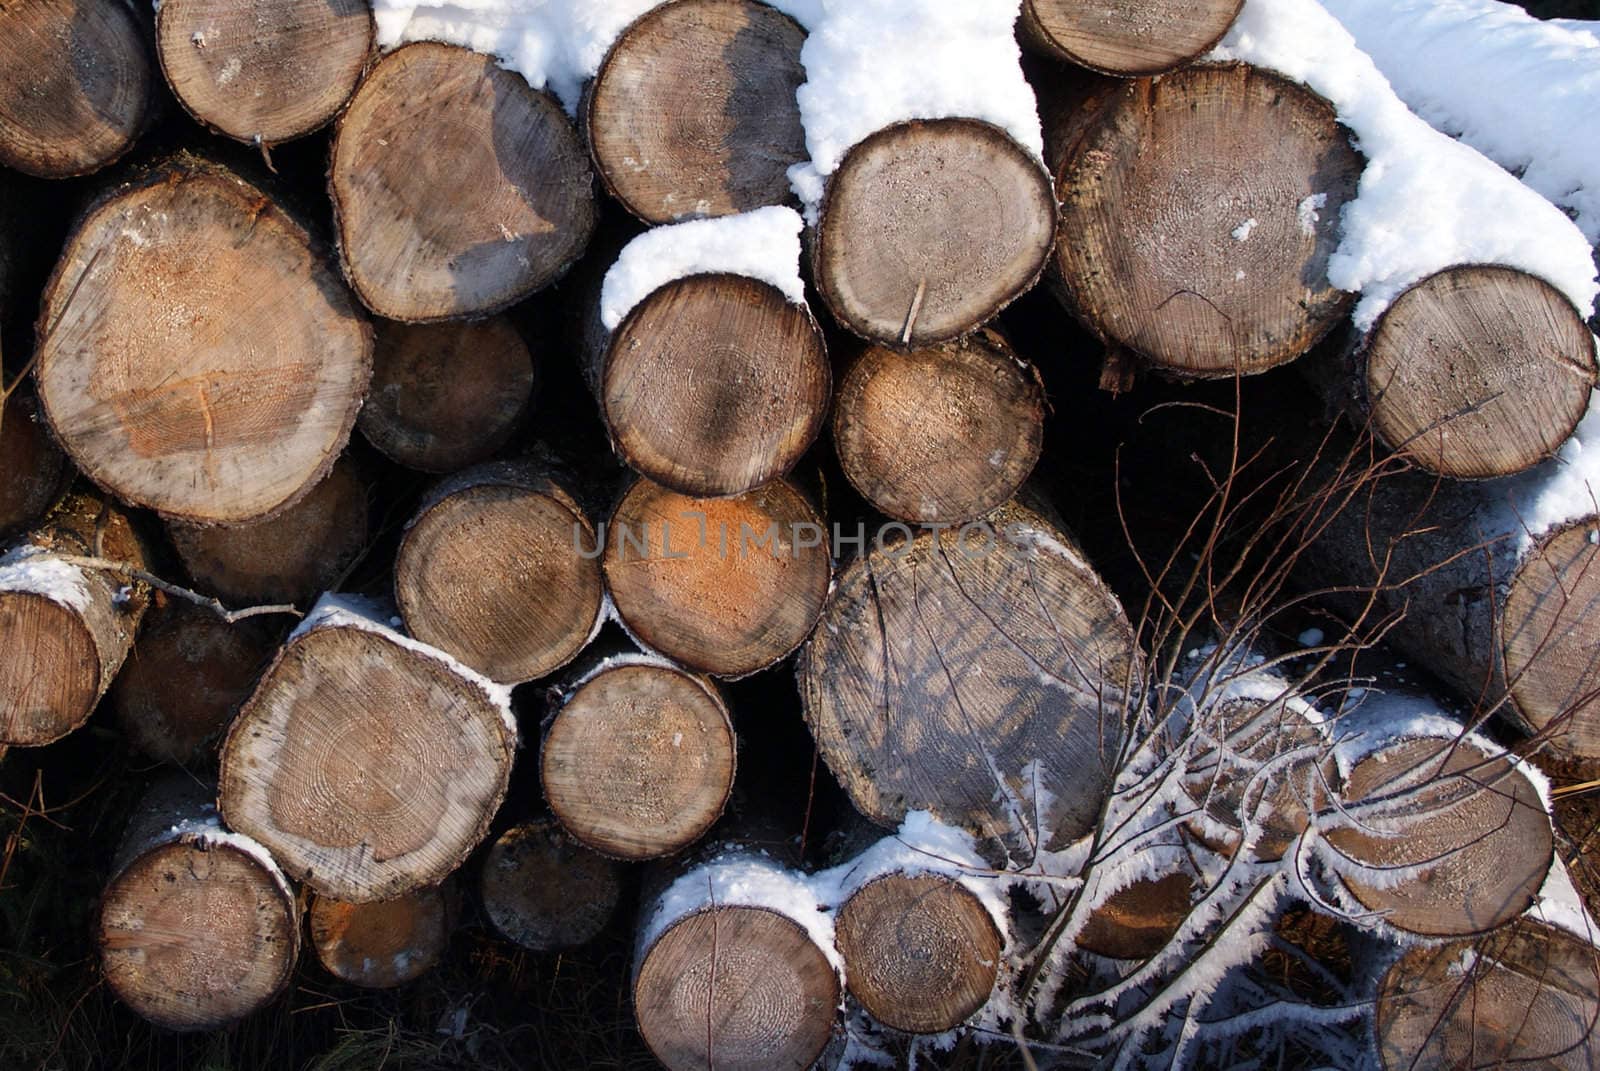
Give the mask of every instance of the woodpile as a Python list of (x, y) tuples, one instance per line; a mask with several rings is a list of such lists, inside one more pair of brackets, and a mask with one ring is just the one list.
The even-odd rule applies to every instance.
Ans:
[[(0, 888), (30, 890), (7, 992), (50, 992), (33, 965), (99, 964), (93, 985), (162, 1031), (222, 1031), (251, 1016), (295, 1015), (261, 1060), (311, 1067), (310, 1038), (389, 1045), (422, 1020), (438, 1065), (786, 1068), (920, 1065), (930, 1046), (1000, 1044), (1115, 1067), (1378, 1066), (1594, 1065), (1600, 869), (1566, 809), (1600, 783), (1600, 476), (1593, 276), (1574, 276), (1575, 227), (1508, 174), (1407, 112), (1317, 4), (732, 0), (526, 5), (206, 0), (0, 0)], [(94, 909), (77, 912), (38, 875), (92, 872)], [(616, 1021), (537, 1019), (575, 992)], [(58, 907), (76, 937), (33, 928)]]

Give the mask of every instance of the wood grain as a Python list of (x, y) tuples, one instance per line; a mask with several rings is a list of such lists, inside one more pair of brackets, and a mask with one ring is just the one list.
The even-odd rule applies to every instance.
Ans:
[(1023, 0), (1019, 23), (1020, 37), (1026, 45), (1047, 55), (1107, 74), (1121, 76), (1149, 76), (1176, 69), (1205, 55), (1222, 39), (1242, 8), (1242, 0)]

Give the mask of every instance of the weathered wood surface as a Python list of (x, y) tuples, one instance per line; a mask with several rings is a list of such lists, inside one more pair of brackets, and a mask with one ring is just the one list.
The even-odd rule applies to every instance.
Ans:
[(485, 855), (480, 875), (480, 897), (495, 929), (516, 944), (537, 952), (580, 946), (596, 937), (612, 917), (621, 896), (623, 867), (581, 846), (552, 821), (539, 820), (512, 827), (495, 840)]
[(1155, 75), (1186, 65), (1207, 53), (1222, 39), (1242, 8), (1242, 0), (1023, 0), (1019, 25), (1022, 43), (1047, 55), (1110, 75), (1127, 76)]
[(313, 894), (308, 914), (311, 944), (324, 968), (336, 978), (367, 988), (392, 988), (418, 978), (436, 966), (446, 950), (458, 914), (454, 890), (448, 882), (442, 886), (419, 889), (395, 899), (365, 904), (352, 904)]

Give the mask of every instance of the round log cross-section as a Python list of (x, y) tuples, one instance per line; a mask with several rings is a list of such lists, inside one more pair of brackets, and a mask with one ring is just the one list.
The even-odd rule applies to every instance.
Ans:
[(336, 127), (329, 178), (345, 272), (357, 294), (376, 313), (393, 320), (423, 322), (498, 312), (549, 284), (577, 260), (589, 241), (596, 219), (592, 171), (578, 133), (558, 103), (489, 56), (452, 46), (422, 41), (391, 51), (367, 74)]
[(846, 478), (869, 502), (890, 517), (912, 523), (960, 524), (991, 511), (1013, 496), (1033, 470), (1042, 449), (1045, 401), (1041, 384), (997, 333), (981, 332), (959, 342), (903, 353), (884, 347), (870, 347), (852, 365), (842, 381), (833, 416), (834, 443)]
[(681, 0), (653, 8), (627, 28), (611, 47), (586, 96), (584, 120), (597, 171), (609, 190), (629, 211), (650, 223), (666, 223), (692, 217), (720, 216), (784, 202), (790, 195), (786, 168), (807, 158), (795, 93), (806, 77), (799, 56), (806, 35), (793, 19), (756, 0)]
[(989, 912), (974, 894), (946, 876), (895, 872), (873, 879), (853, 893), (839, 909), (835, 936), (844, 964), (849, 991), (875, 1019), (887, 1026), (910, 1033), (940, 1033), (958, 1026), (986, 1003), (995, 985), (1003, 939)]
[(497, 931), (516, 944), (537, 952), (578, 946), (595, 938), (610, 920), (621, 896), (622, 865), (582, 847), (552, 821), (537, 821), (513, 827), (497, 838), (485, 855), (480, 876), (480, 891), (485, 910)]
[(1338, 243), (1340, 210), (1354, 196), (1363, 165), (1330, 105), (1307, 89), (1274, 73), (1240, 65), (1191, 67), (1163, 77), (1104, 86), (1088, 109), (1045, 107), (1061, 121), (1047, 123), (1046, 139), (1063, 211), (1055, 262), (1068, 305), (1096, 334), (1177, 375), (1220, 376), (1263, 371), (1301, 355), (1347, 314), (1355, 297), (1331, 286), (1326, 266)]
[(610, 660), (576, 686), (549, 724), (540, 756), (540, 780), (552, 811), (571, 834), (596, 851), (622, 859), (649, 859), (673, 854), (698, 840), (723, 812), (734, 782), (736, 745), (731, 719), (714, 685), (662, 661), (638, 656)]
[(1516, 709), (1528, 729), (1550, 741), (1558, 755), (1589, 761), (1600, 759), (1600, 645), (1596, 641), (1595, 624), (1600, 617), (1600, 517), (1590, 517), (1562, 527), (1539, 542), (1516, 571), (1502, 611), (1501, 632), (1506, 677)]
[(130, 5), (104, 0), (29, 0), (0, 7), (0, 164), (43, 178), (61, 178), (91, 173), (127, 153), (145, 124), (156, 79), (139, 19)]
[(999, 128), (971, 118), (903, 122), (876, 132), (851, 149), (828, 180), (812, 248), (814, 273), (820, 293), (841, 324), (869, 341), (922, 347), (955, 338), (986, 322), (1039, 279), (1055, 236), (1056, 208), (1050, 178), (1038, 161)]
[(442, 882), (482, 839), (506, 791), (516, 742), (506, 692), (422, 644), (403, 639), (360, 611), (328, 608), (325, 602), (307, 627), (284, 646), (233, 723), (222, 749), (219, 804), (229, 826), (262, 841), (290, 874), (324, 895), (356, 903), (393, 899), (413, 889)]
[(1553, 859), (1554, 839), (1550, 818), (1533, 784), (1506, 756), (1488, 753), (1470, 740), (1408, 739), (1384, 746), (1355, 764), (1346, 782), (1342, 810), (1351, 820), (1324, 833), (1340, 877), (1355, 899), (1399, 930), (1429, 936), (1461, 936), (1493, 930), (1527, 910), (1545, 880)]
[(1192, 913), (1196, 890), (1195, 881), (1189, 874), (1180, 871), (1137, 881), (1118, 891), (1093, 911), (1075, 942), (1079, 948), (1107, 958), (1129, 961), (1145, 960), (1160, 952)]
[(1020, 24), (1022, 41), (1039, 52), (1107, 74), (1122, 76), (1150, 76), (1182, 66), (1209, 52), (1224, 37), (1244, 4), (1241, 0), (1023, 0)]
[(1541, 279), (1507, 267), (1469, 266), (1448, 269), (1411, 286), (1386, 310), (1357, 352), (1372, 429), (1387, 445), (1432, 472), (1454, 478), (1486, 478), (1516, 473), (1554, 455), (1586, 412), (1596, 380), (1595, 339), (1568, 298)]
[(366, 988), (390, 988), (418, 978), (439, 963), (445, 951), (454, 922), (452, 904), (446, 887), (422, 888), (392, 900), (361, 904), (353, 904), (313, 895), (309, 911), (309, 929), (313, 946), (322, 965), (337, 978)]
[(207, 524), (237, 524), (264, 518), (296, 500), (328, 471), (347, 441), (370, 377), (371, 331), (343, 285), (301, 228), (260, 191), (217, 169), (182, 161), (97, 203), (75, 231), (43, 297), (36, 376), (40, 400), (57, 438), (82, 471), (130, 505), (149, 507), (171, 518)]
[(831, 571), (827, 536), (820, 516), (794, 487), (781, 479), (731, 498), (695, 499), (641, 479), (628, 490), (614, 511), (605, 541), (604, 568), (613, 602), (626, 628), (648, 647), (684, 665), (719, 676), (740, 677), (764, 669), (791, 653), (811, 633), (827, 597)]
[(270, 146), (308, 134), (327, 124), (352, 94), (373, 48), (374, 30), (372, 10), (364, 0), (281, 0), (265, 5), (243, 0), (165, 0), (156, 7), (156, 46), (163, 73), (181, 103), (198, 121), (235, 139)]

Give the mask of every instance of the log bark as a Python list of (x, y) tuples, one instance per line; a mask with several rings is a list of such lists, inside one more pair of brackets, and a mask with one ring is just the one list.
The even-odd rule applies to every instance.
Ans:
[(50, 744), (85, 723), (125, 660), (149, 601), (149, 587), (125, 574), (57, 560), (62, 557), (103, 559), (143, 569), (146, 563), (142, 545), (123, 511), (90, 494), (70, 493), (35, 531), (0, 557), (0, 677), (0, 743), (27, 746)]
[(1083, 78), (1038, 86), (1048, 159), (1063, 209), (1053, 263), (1057, 293), (1071, 312), (1108, 344), (1134, 352), (1160, 369), (1180, 376), (1213, 377), (1262, 371), (1299, 357), (1348, 314), (1355, 298), (1327, 282), (1327, 263), (1338, 245), (1340, 209), (1353, 198), (1363, 166), (1330, 104), (1309, 90), (1278, 75), (1243, 65), (1205, 65), (1152, 80), (1123, 81)]
[(810, 919), (795, 916), (806, 911), (819, 918), (813, 898), (798, 877), (764, 856), (731, 854), (682, 873), (664, 892), (645, 901), (636, 953), (632, 994), (639, 1031), (659, 1061), (673, 1071), (707, 1069), (807, 1069), (821, 1055), (833, 1032), (841, 996), (840, 976)]
[(549, 284), (580, 258), (597, 220), (592, 171), (578, 133), (557, 102), (487, 56), (452, 46), (422, 41), (388, 52), (366, 76), (336, 126), (329, 180), (345, 272), (358, 296), (375, 312), (390, 319), (418, 323), (498, 312)]
[(441, 962), (456, 922), (458, 907), (453, 887), (448, 881), (442, 886), (419, 889), (392, 900), (363, 904), (352, 904), (313, 894), (309, 906), (309, 929), (312, 945), (322, 966), (335, 977), (363, 988), (393, 988), (422, 976)]
[(343, 599), (324, 600), (281, 650), (234, 721), (222, 748), (219, 805), (228, 825), (266, 844), (288, 873), (326, 895), (357, 904), (394, 898), (420, 887), (437, 884), (458, 867), (485, 834), (507, 788), (517, 736), (509, 708), (509, 693), (424, 644), (404, 639), (385, 625), (385, 607)]
[(1423, 1067), (1475, 1069), (1533, 1065), (1560, 1071), (1585, 1071), (1600, 1064), (1600, 1006), (1595, 996), (1600, 977), (1598, 949), (1566, 932), (1525, 918), (1483, 939), (1414, 947), (1398, 959), (1383, 976), (1376, 1007), (1376, 1041), (1383, 1068), (1395, 1070)]
[(325, 477), (294, 504), (267, 520), (227, 527), (202, 527), (172, 523), (166, 528), (183, 564), (197, 585), (226, 601), (242, 605), (289, 603), (305, 604), (335, 585), (367, 545), (369, 526), (368, 491), (352, 463), (341, 459)]
[(985, 330), (959, 342), (902, 353), (883, 346), (869, 347), (854, 361), (842, 380), (833, 414), (833, 439), (845, 476), (869, 503), (889, 517), (915, 524), (960, 524), (983, 515), (1011, 498), (1032, 472), (1042, 449), (1045, 403), (1043, 387), (1035, 371), (1020, 361), (1000, 334)]
[(595, 938), (609, 922), (621, 896), (623, 866), (580, 846), (553, 821), (541, 820), (512, 827), (495, 840), (485, 856), (480, 875), (481, 899), (492, 924), (503, 936), (522, 947), (538, 952), (579, 946)]
[(822, 756), (862, 814), (883, 825), (896, 826), (911, 810), (928, 810), (945, 823), (972, 830), (988, 845), (1001, 845), (1027, 859), (1035, 846), (1061, 848), (1091, 830), (1109, 790), (1142, 662), (1122, 607), (1057, 526), (1034, 510), (1015, 502), (958, 531), (898, 533), (890, 525), (843, 571), (821, 622), (796, 665), (803, 706)]
[(1354, 898), (1397, 930), (1426, 936), (1453, 937), (1486, 932), (1504, 925), (1531, 907), (1553, 863), (1554, 841), (1550, 817), (1533, 783), (1503, 753), (1489, 752), (1470, 740), (1414, 737), (1388, 743), (1355, 763), (1345, 783), (1341, 813), (1350, 819), (1324, 832), (1336, 872)]
[(45, 291), (39, 325), (38, 394), (55, 436), (83, 472), (126, 502), (194, 523), (241, 523), (266, 517), (291, 505), (326, 473), (347, 441), (370, 377), (371, 330), (305, 230), (261, 191), (224, 171), (184, 157), (99, 201), (79, 223)]
[(299, 953), (300, 922), (294, 890), (264, 849), (247, 838), (222, 830), (204, 789), (185, 776), (157, 784), (136, 810), (100, 906), (98, 937), (106, 980), (117, 997), (147, 1020), (174, 1031), (213, 1030), (234, 1023), (269, 1003), (286, 987)]
[(0, 164), (42, 178), (63, 178), (87, 174), (110, 164), (129, 150), (146, 125), (152, 105), (152, 89), (156, 78), (145, 33), (131, 5), (103, 0), (36, 0), (8, 5), (0, 13)]
[(1201, 3), (1166, 0), (1023, 0), (1018, 35), (1026, 46), (1048, 56), (1109, 75), (1136, 77), (1160, 74), (1187, 65), (1209, 52), (1219, 43), (1241, 11), (1244, 0), (1205, 0)]
[(1004, 945), (1004, 937), (980, 899), (950, 876), (924, 872), (892, 871), (862, 884), (840, 906), (836, 921), (836, 939), (850, 993), (880, 1023), (896, 1030), (917, 1034), (935, 1034), (954, 1029), (984, 1006), (993, 991)]
[(580, 674), (562, 690), (545, 735), (540, 756), (540, 782), (552, 812), (569, 833), (594, 851), (618, 859), (643, 860), (675, 854), (699, 840), (723, 813), (734, 785), (737, 747), (732, 722), (722, 696), (712, 682), (652, 656), (623, 654), (607, 658)]
[(872, 343), (920, 347), (954, 339), (980, 326), (1034, 284), (1045, 267), (1055, 235), (1056, 205), (1051, 179), (1036, 159), (999, 128), (974, 119), (911, 120), (882, 129), (851, 149), (828, 180), (812, 244), (813, 273), (819, 291), (839, 323)]
[(574, 659), (599, 628), (604, 607), (604, 586), (600, 566), (590, 551), (597, 538), (586, 515), (568, 489), (573, 481), (535, 460), (486, 464), (445, 480), (428, 496), (402, 537), (395, 564), (395, 598), (410, 634), (447, 652), (491, 679), (516, 684), (551, 674)]
[(733, 498), (695, 499), (640, 479), (623, 495), (604, 534), (604, 570), (615, 609), (628, 631), (645, 646), (688, 667), (722, 677), (741, 677), (771, 666), (795, 650), (812, 630), (828, 596), (832, 567), (822, 518), (793, 485), (780, 479)]
[(214, 744), (251, 691), (274, 649), (270, 634), (253, 621), (230, 623), (211, 611), (183, 601), (167, 601), (151, 610), (129, 655), (107, 696), (124, 735), (138, 752), (155, 760), (183, 765), (200, 764), (211, 754)]
[(488, 460), (510, 440), (529, 409), (539, 377), (530, 348), (510, 321), (499, 317), (481, 322), (432, 325), (405, 325), (384, 321), (377, 325), (372, 388), (357, 425), (367, 440), (388, 458), (409, 468), (432, 473), (448, 473)]
[(1425, 470), (1455, 479), (1480, 479), (1517, 473), (1551, 457), (1571, 435), (1587, 409), (1596, 380), (1595, 338), (1568, 298), (1542, 279), (1507, 267), (1472, 265), (1446, 269), (1407, 288), (1331, 370), (1335, 383), (1334, 402), (1343, 404), (1358, 425), (1368, 426), (1384, 444)]
[(787, 168), (808, 158), (795, 95), (806, 76), (799, 56), (806, 34), (794, 20), (755, 0), (682, 0), (651, 9), (626, 29), (612, 45), (586, 95), (583, 122), (596, 170), (608, 190), (633, 214), (650, 223), (667, 223), (693, 217), (722, 216), (790, 200)]
[(599, 318), (599, 288), (584, 340), (589, 381), (598, 399), (611, 443), (625, 462), (649, 479), (685, 494), (713, 496), (740, 494), (789, 472), (821, 432), (831, 390), (831, 373), (823, 333), (807, 306), (790, 302), (775, 286), (743, 275), (696, 274), (660, 286), (632, 309), (614, 331), (606, 332)]
[(156, 49), (162, 71), (179, 102), (199, 123), (237, 140), (268, 147), (309, 134), (326, 125), (351, 96), (373, 49), (375, 31), (370, 7), (359, 0), (290, 0), (263, 6), (237, 0), (164, 0), (156, 9)]
[(8, 474), (0, 483), (0, 539), (9, 539), (39, 521), (66, 489), (73, 471), (39, 418), (37, 402), (31, 391), (19, 385), (18, 390), (0, 401), (0, 470)]

